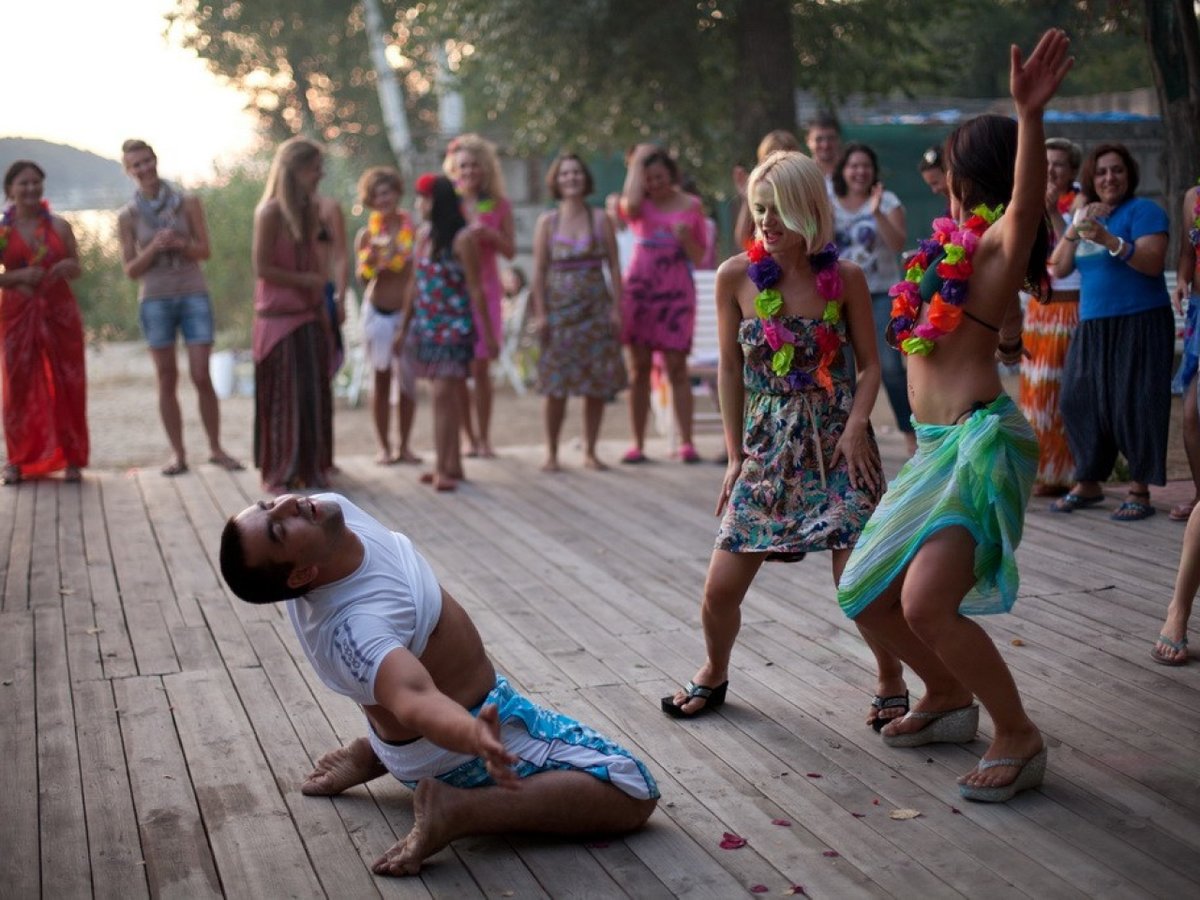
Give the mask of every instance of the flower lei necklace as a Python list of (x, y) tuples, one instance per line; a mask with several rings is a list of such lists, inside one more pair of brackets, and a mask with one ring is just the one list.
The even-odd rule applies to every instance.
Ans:
[[(47, 256), (49, 238), (47, 233), (50, 227), (51, 216), (48, 202), (43, 199), (40, 203), (38, 221), (30, 247), (33, 252), (31, 259), (23, 265), (36, 266)], [(15, 227), (16, 205), (11, 203), (6, 206), (0, 219), (0, 254), (4, 253), (8, 246), (12, 232)]]
[(1065, 215), (1071, 212), (1071, 209), (1078, 195), (1078, 191), (1073, 189), (1059, 195), (1056, 202), (1056, 208), (1060, 215)]
[(838, 251), (834, 244), (829, 244), (820, 252), (808, 258), (816, 278), (816, 291), (826, 302), (821, 318), (814, 330), (814, 334), (820, 358), (815, 368), (809, 371), (795, 366), (796, 335), (783, 324), (780, 317), (784, 302), (781, 293), (774, 287), (782, 277), (783, 270), (766, 249), (761, 240), (755, 240), (746, 247), (750, 263), (746, 272), (759, 291), (754, 302), (756, 314), (761, 321), (765, 340), (772, 351), (771, 368), (778, 377), (786, 377), (794, 389), (801, 389), (816, 383), (832, 394), (833, 384), (829, 369), (840, 349), (841, 339), (835, 327), (841, 319), (840, 297), (842, 292), (842, 281), (838, 267)]
[(400, 228), (393, 234), (389, 234), (384, 228), (384, 214), (374, 210), (369, 217), (367, 229), (371, 239), (368, 246), (358, 250), (359, 272), (364, 280), (369, 281), (375, 278), (380, 269), (370, 264), (372, 248), (387, 246), (391, 249), (391, 254), (382, 265), (382, 269), (394, 272), (402, 272), (412, 252), (414, 233), (408, 217), (403, 211), (397, 214), (400, 219)]
[[(977, 206), (969, 219), (960, 226), (950, 218), (940, 217), (934, 220), (932, 237), (919, 242), (918, 250), (906, 264), (905, 277), (888, 291), (893, 298), (892, 317), (888, 330), (889, 343), (907, 355), (929, 356), (939, 338), (954, 331), (960, 326), (968, 293), (968, 280), (973, 270), (971, 262), (982, 235), (1003, 213), (1003, 203), (991, 209), (984, 205)], [(921, 302), (920, 283), (939, 250), (944, 250), (944, 257), (937, 263), (936, 272), (944, 281), (932, 298), (927, 323), (917, 324)]]

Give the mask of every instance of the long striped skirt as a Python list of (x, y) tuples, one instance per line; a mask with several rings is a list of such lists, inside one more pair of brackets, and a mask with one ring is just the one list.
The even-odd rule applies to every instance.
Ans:
[(263, 484), (274, 489), (327, 489), (332, 462), (333, 435), (331, 382), (329, 376), (330, 341), (324, 329), (318, 323), (308, 323), (298, 328), (279, 342), (255, 368), (256, 389), (254, 447), (255, 464), (261, 469)]
[(1039, 443), (1039, 459), (1035, 483), (1047, 486), (1072, 486), (1075, 464), (1068, 442), (1060, 410), (1061, 379), (1071, 340), (1077, 329), (1079, 321), (1079, 304), (1076, 300), (1044, 304), (1031, 300), (1025, 314), (1022, 338), (1032, 357), (1022, 360), (1019, 391), (1019, 407), (1033, 428)]

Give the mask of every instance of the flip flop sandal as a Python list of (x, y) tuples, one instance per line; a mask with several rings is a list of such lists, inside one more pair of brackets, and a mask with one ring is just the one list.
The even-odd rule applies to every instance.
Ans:
[(1195, 502), (1179, 503), (1171, 509), (1167, 517), (1173, 521), (1187, 521), (1189, 518), (1195, 505)]
[(638, 464), (646, 462), (647, 458), (642, 451), (635, 447), (631, 447), (621, 458), (620, 462), (624, 464)]
[(1070, 492), (1048, 505), (1049, 512), (1070, 513), (1078, 509), (1087, 508), (1102, 503), (1105, 499), (1104, 493), (1094, 496), (1086, 496)]
[(1152, 505), (1137, 500), (1127, 499), (1109, 516), (1115, 521), (1128, 522), (1144, 520), (1154, 515), (1156, 511)]
[(672, 718), (681, 719), (691, 719), (715, 710), (725, 703), (728, 685), (728, 679), (717, 687), (710, 687), (698, 685), (690, 681), (684, 689), (685, 697), (684, 704), (695, 698), (704, 699), (705, 705), (695, 712), (690, 713), (684, 712), (681, 705), (676, 705), (674, 701), (674, 694), (661, 698), (661, 705), (662, 711)]
[[(1177, 642), (1161, 633), (1151, 652), (1151, 657), (1157, 664), (1174, 667), (1185, 665), (1189, 658), (1186, 653), (1188, 641), (1186, 636)], [(1172, 657), (1161, 654), (1158, 649), (1159, 642), (1177, 653), (1184, 652), (1183, 657)]]
[[(876, 715), (869, 725), (877, 732), (881, 732), (884, 727), (895, 718), (899, 718), (907, 714), (910, 710), (909, 694), (907, 690), (903, 695), (896, 695), (885, 697), (875, 695), (871, 702), (871, 707), (876, 711)], [(882, 717), (878, 713), (885, 709), (897, 709), (903, 710), (899, 717)]]

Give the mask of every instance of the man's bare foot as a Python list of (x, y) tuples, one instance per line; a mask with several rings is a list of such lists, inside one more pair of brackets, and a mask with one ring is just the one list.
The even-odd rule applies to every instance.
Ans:
[(391, 454), (390, 448), (380, 448), (375, 455), (374, 461), (376, 465), (385, 466), (391, 465), (397, 461)]
[(386, 769), (376, 756), (367, 738), (361, 736), (347, 745), (324, 754), (301, 786), (301, 793), (311, 796), (331, 796), (336, 795), (356, 785), (364, 783), (388, 773)]
[(606, 471), (610, 468), (593, 454), (589, 454), (585, 456), (583, 464), (585, 468), (595, 471)]
[(421, 464), (422, 458), (414, 453), (406, 447), (402, 447), (392, 459), (392, 462), (402, 464)]
[(562, 471), (560, 466), (556, 459), (547, 459), (541, 467), (541, 471), (549, 473), (554, 473)]
[[(973, 695), (964, 689), (962, 693), (944, 694), (928, 693), (912, 706), (912, 711), (932, 713), (951, 711), (968, 706), (973, 702)], [(895, 719), (885, 727), (882, 733), (892, 737), (919, 731), (929, 725), (929, 719), (913, 716), (903, 716)]]
[(481, 441), (478, 450), (478, 457), (486, 459), (493, 459), (497, 457), (497, 455), (494, 449), (488, 441)]
[[(1002, 734), (998, 733), (980, 762), (1000, 759), (1027, 760), (1038, 754), (1045, 745), (1040, 732), (1031, 724), (1027, 730)], [(992, 767), (984, 770), (976, 768), (957, 779), (959, 784), (977, 787), (1003, 787), (1013, 782), (1020, 773), (1022, 766), (1018, 764)]]
[(244, 464), (224, 451), (222, 448), (211, 452), (209, 459), (209, 463), (232, 472), (245, 470)]
[(445, 847), (449, 841), (449, 832), (445, 827), (445, 816), (441, 814), (447, 792), (457, 790), (431, 778), (426, 778), (419, 782), (413, 796), (414, 823), (410, 832), (373, 863), (372, 870), (376, 875), (414, 875), (419, 872), (423, 861)]

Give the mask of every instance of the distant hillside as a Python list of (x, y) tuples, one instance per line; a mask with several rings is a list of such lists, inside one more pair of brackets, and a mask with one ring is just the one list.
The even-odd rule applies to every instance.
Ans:
[(0, 173), (4, 172), (12, 162), (18, 159), (29, 159), (38, 163), (46, 172), (46, 196), (52, 207), (58, 210), (113, 208), (123, 203), (132, 190), (132, 185), (118, 161), (72, 147), (37, 139), (17, 137), (13, 138), (0, 138)]

